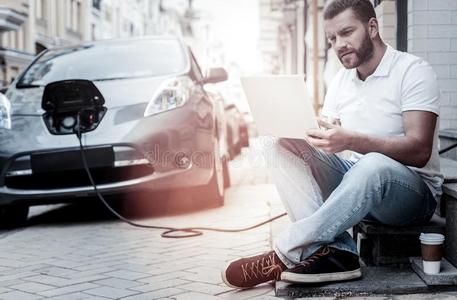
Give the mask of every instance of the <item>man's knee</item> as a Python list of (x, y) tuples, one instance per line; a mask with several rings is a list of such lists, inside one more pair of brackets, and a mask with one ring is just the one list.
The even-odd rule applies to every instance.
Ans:
[(372, 176), (376, 176), (376, 177), (388, 175), (395, 171), (395, 170), (399, 165), (399, 163), (391, 158), (383, 154), (375, 152), (370, 152), (372, 153), (365, 154), (354, 166), (351, 173), (356, 172), (362, 174), (365, 178), (369, 178)]
[(302, 159), (306, 160), (310, 158), (311, 156), (312, 151), (311, 147), (307, 142), (306, 140), (297, 139), (285, 138), (279, 138), (277, 146), (292, 153)]

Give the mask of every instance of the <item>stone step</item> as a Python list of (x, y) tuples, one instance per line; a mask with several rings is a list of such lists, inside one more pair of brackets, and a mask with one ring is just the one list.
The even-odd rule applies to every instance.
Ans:
[(446, 291), (457, 291), (457, 286), (436, 286), (428, 287), (425, 283), (410, 267), (401, 268), (391, 267), (362, 267), (362, 278), (357, 280), (342, 282), (315, 284), (289, 284), (281, 281), (276, 282), (275, 291), (277, 297), (295, 298), (316, 297), (326, 297), (347, 298), (357, 296), (384, 295), (389, 295), (414, 293), (426, 293)]
[(421, 232), (445, 233), (445, 219), (435, 215), (429, 223), (422, 226), (413, 226), (399, 227), (387, 226), (371, 221), (363, 221), (354, 227), (354, 237), (357, 238), (358, 249), (362, 260), (367, 266), (375, 266), (394, 265), (409, 264), (409, 257), (414, 256), (420, 256), (420, 245), (419, 236)]
[(457, 161), (447, 158), (441, 157), (440, 160), (440, 169), (444, 177), (444, 182), (447, 183), (457, 182)]
[(445, 203), (446, 228), (445, 254), (446, 258), (455, 266), (457, 266), (457, 183), (448, 183), (443, 185), (443, 192), (444, 194), (441, 201)]
[(452, 265), (447, 259), (443, 258), (441, 262), (441, 268), (440, 273), (432, 275), (424, 273), (422, 261), (421, 257), (411, 257), (410, 259), (412, 268), (421, 278), (428, 286), (434, 286), (439, 285), (437, 286), (450, 285), (457, 285), (457, 268)]

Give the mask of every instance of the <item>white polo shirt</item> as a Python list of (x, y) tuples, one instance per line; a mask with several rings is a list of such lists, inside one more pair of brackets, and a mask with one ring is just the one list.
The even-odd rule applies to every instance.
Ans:
[[(343, 69), (339, 71), (329, 86), (322, 111), (322, 115), (334, 118), (340, 118), (342, 128), (367, 134), (385, 137), (392, 136), (405, 136), (402, 119), (402, 112), (416, 110), (432, 112), (439, 116), (439, 107), (440, 93), (435, 73), (430, 65), (422, 59), (413, 55), (395, 50), (387, 45), (387, 49), (375, 72), (363, 81), (359, 79), (356, 69)], [(422, 168), (409, 167), (421, 175), (437, 200), (442, 192), (441, 188), (443, 177), (440, 171), (438, 148), (438, 136), (439, 122), (437, 121), (434, 135), (432, 155), (426, 165)], [(362, 155), (352, 151), (350, 159), (356, 162)]]

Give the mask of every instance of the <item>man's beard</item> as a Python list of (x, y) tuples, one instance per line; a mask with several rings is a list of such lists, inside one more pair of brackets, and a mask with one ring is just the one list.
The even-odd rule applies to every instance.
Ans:
[[(374, 46), (372, 41), (367, 33), (359, 49), (353, 49), (352, 52), (355, 56), (356, 57), (354, 61), (346, 62), (344, 60), (342, 56), (338, 52), (338, 57), (340, 61), (346, 69), (349, 69), (356, 68), (365, 63), (369, 61), (372, 57), (374, 53)], [(347, 53), (347, 51), (343, 52), (343, 51), (340, 52)]]

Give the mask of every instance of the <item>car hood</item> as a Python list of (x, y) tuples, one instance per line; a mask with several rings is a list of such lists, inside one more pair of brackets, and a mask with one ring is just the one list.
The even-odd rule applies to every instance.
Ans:
[[(105, 105), (108, 109), (126, 106), (137, 106), (143, 103), (146, 105), (152, 98), (158, 88), (160, 87), (164, 80), (171, 78), (170, 76), (165, 76), (161, 77), (142, 78), (130, 79), (123, 79), (104, 81), (95, 81), (93, 82), (105, 99)], [(11, 111), (11, 115), (42, 115), (44, 112), (41, 105), (44, 87), (39, 87), (35, 88), (14, 89), (12, 92), (7, 94), (11, 101), (12, 106)]]

